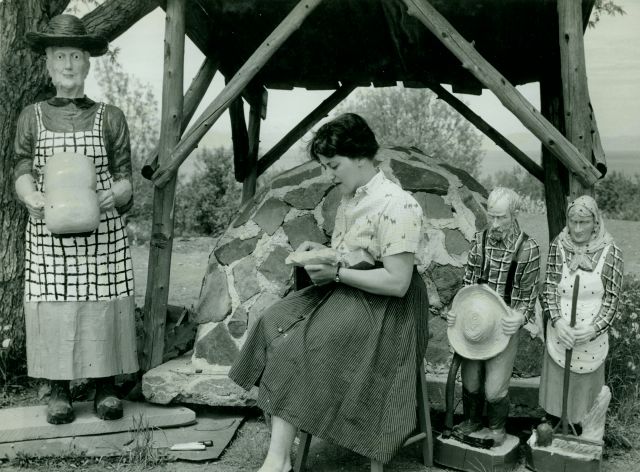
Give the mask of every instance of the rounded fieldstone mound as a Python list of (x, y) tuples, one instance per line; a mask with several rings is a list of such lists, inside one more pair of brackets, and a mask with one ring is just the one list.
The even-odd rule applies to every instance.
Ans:
[[(271, 184), (243, 206), (238, 215), (218, 241), (211, 254), (196, 310), (199, 327), (193, 358), (194, 365), (230, 365), (244, 341), (248, 330), (268, 307), (292, 289), (293, 269), (284, 263), (286, 256), (307, 239), (325, 244), (330, 241), (340, 194), (316, 162), (310, 161), (275, 177)], [(474, 234), (486, 224), (486, 190), (467, 173), (426, 155), (413, 148), (382, 148), (376, 159), (381, 170), (391, 179), (413, 194), (425, 213), (424, 244), (417, 255), (418, 269), (428, 288), (432, 311), (438, 313), (449, 304), (461, 284), (467, 255)], [(442, 327), (433, 325), (434, 338), (430, 341), (429, 358), (431, 362), (445, 361), (449, 356), (446, 337), (441, 335)], [(445, 321), (435, 316), (432, 323), (440, 324)]]

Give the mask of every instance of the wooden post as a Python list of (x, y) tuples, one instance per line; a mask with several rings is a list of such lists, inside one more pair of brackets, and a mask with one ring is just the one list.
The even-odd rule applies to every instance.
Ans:
[(231, 130), (233, 147), (234, 161), (234, 173), (236, 181), (243, 182), (246, 169), (246, 165), (249, 149), (249, 140), (244, 113), (244, 105), (242, 97), (238, 96), (229, 106), (229, 113), (231, 124)]
[(462, 66), (468, 70), (486, 87), (490, 89), (503, 104), (509, 110), (555, 155), (582, 180), (585, 185), (593, 185), (602, 174), (551, 124), (536, 110), (534, 106), (487, 61), (452, 26), (427, 0), (404, 0), (409, 13), (420, 21), (462, 62)]
[(195, 148), (203, 136), (237, 97), (291, 34), (298, 29), (304, 20), (322, 0), (301, 0), (265, 40), (238, 71), (184, 137), (172, 151), (170, 161), (165, 164), (163, 163), (153, 177), (155, 185), (161, 187), (167, 184), (176, 173), (180, 165)]
[[(566, 208), (567, 204), (566, 197), (568, 193), (568, 172), (566, 168), (545, 146), (541, 146), (542, 160), (542, 165), (544, 172), (545, 197), (549, 235), (549, 241), (559, 234), (566, 224)], [(564, 120), (562, 90), (559, 68), (559, 56), (551, 51), (549, 61), (551, 66), (541, 73), (540, 90), (541, 113), (564, 134)]]
[[(205, 58), (199, 70), (193, 80), (183, 99), (183, 117), (181, 127), (181, 135), (186, 128), (188, 123), (194, 115), (197, 108), (205, 94), (217, 70), (217, 62), (209, 58)], [(158, 166), (159, 145), (149, 156), (146, 160), (141, 170), (141, 174), (149, 181)]]
[(310, 113), (297, 125), (265, 154), (257, 163), (257, 175), (261, 175), (272, 165), (296, 142), (305, 135), (308, 130), (312, 128), (315, 124), (326, 116), (334, 108), (348, 96), (357, 86), (346, 84), (337, 89), (334, 93), (327, 98)]
[(255, 195), (257, 182), (257, 166), (260, 138), (260, 133), (263, 103), (266, 103), (266, 89), (264, 92), (256, 94), (255, 101), (250, 108), (248, 134), (249, 147), (246, 165), (246, 170), (244, 174), (242, 198), (242, 204), (250, 199)]
[(544, 181), (544, 173), (543, 168), (530, 158), (509, 140), (475, 113), (465, 104), (454, 95), (439, 84), (435, 83), (430, 83), (429, 88), (435, 92), (437, 96), (448, 104), (457, 111), (497, 145), (501, 148), (537, 179), (542, 182)]
[[(174, 175), (163, 188), (156, 188), (154, 192), (153, 217), (151, 236), (147, 284), (143, 314), (144, 326), (143, 370), (146, 371), (162, 363), (164, 344), (164, 331), (167, 308), (173, 235), (174, 203), (176, 180)], [(185, 2), (181, 0), (168, 0), (166, 14), (163, 87), (159, 160), (160, 166), (168, 160), (170, 151), (180, 139), (182, 121), (185, 29)]]
[[(592, 163), (593, 138), (591, 133), (592, 129), (592, 124), (586, 73), (583, 36), (582, 2), (574, 0), (557, 0), (557, 5), (559, 29), (559, 42), (564, 112), (565, 135), (588, 161)], [(582, 182), (570, 173), (569, 180), (569, 191), (571, 200), (583, 194), (594, 195), (593, 182)]]

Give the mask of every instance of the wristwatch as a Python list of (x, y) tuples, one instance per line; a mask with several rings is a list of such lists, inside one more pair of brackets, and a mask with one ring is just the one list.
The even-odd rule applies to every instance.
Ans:
[(339, 271), (341, 267), (340, 263), (339, 262), (336, 268), (336, 271), (334, 280), (336, 283), (340, 283), (340, 278)]

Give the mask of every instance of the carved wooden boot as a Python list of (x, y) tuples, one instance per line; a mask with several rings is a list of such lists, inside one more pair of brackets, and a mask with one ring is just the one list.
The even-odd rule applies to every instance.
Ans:
[(489, 402), (488, 403), (487, 411), (488, 415), (490, 434), (491, 433), (489, 437), (494, 440), (494, 446), (499, 446), (503, 444), (506, 439), (506, 429), (505, 431), (506, 420), (508, 416), (510, 405), (509, 397), (507, 396), (495, 401)]
[(484, 395), (482, 391), (475, 392), (471, 392), (463, 388), (462, 395), (464, 420), (453, 428), (462, 434), (467, 435), (482, 429), (482, 412), (484, 404)]
[(116, 395), (113, 377), (95, 379), (96, 391), (94, 402), (94, 410), (99, 418), (105, 420), (113, 420), (122, 418), (123, 414), (123, 408), (121, 400)]
[(74, 421), (75, 415), (72, 407), (70, 389), (68, 380), (50, 380), (51, 390), (46, 412), (47, 414), (46, 419), (49, 424), (65, 424)]

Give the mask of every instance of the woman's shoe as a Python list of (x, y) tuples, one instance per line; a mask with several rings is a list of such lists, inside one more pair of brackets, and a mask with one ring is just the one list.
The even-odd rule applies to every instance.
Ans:
[(113, 420), (123, 418), (123, 406), (121, 401), (117, 396), (115, 390), (113, 377), (103, 379), (96, 379), (96, 392), (94, 400), (94, 410), (99, 418), (105, 420)]
[(61, 381), (55, 380), (50, 382), (51, 388), (50, 396), (46, 412), (46, 419), (49, 424), (66, 424), (74, 421), (75, 415), (72, 407), (69, 381)]

